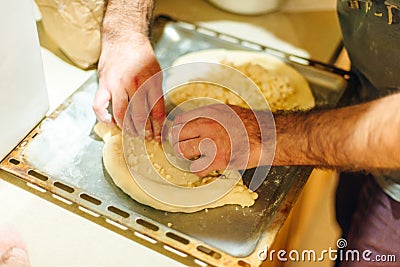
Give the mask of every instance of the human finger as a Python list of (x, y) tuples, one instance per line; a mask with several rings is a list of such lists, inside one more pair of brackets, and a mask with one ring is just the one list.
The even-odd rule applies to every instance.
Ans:
[(110, 114), (109, 113), (107, 109), (109, 105), (111, 99), (111, 95), (109, 91), (105, 89), (105, 87), (100, 84), (95, 96), (93, 103), (93, 109), (98, 120), (102, 122), (108, 123), (112, 123), (112, 115)]
[(204, 119), (195, 119), (195, 120), (187, 122), (184, 124), (173, 124), (170, 131), (170, 143), (173, 145), (178, 142), (198, 138), (202, 135), (204, 130), (209, 130), (206, 124), (206, 120)]
[(199, 159), (193, 161), (193, 162), (190, 167), (190, 170), (197, 175), (202, 176), (204, 176), (217, 169), (216, 166), (221, 164), (220, 163), (216, 161), (217, 157), (217, 145), (213, 140), (209, 138), (206, 138), (201, 140), (198, 146), (201, 156)]
[(174, 153), (179, 157), (181, 157), (190, 160), (196, 157), (201, 156), (201, 152), (199, 146), (200, 142), (199, 138), (195, 138), (197, 139), (192, 139), (176, 143), (174, 146)]
[(152, 124), (150, 116), (147, 116), (145, 123), (145, 127), (144, 136), (148, 141), (152, 140), (154, 137), (152, 128)]
[(173, 125), (178, 125), (187, 123), (188, 121), (192, 121), (198, 118), (204, 117), (204, 116), (206, 113), (206, 107), (201, 107), (191, 110), (187, 111), (183, 113), (179, 114), (175, 117)]
[(190, 171), (195, 174), (201, 177), (203, 177), (212, 172), (212, 168), (211, 164), (212, 164), (211, 158), (206, 156), (203, 156), (198, 159), (193, 161), (190, 166)]
[(151, 83), (147, 97), (148, 105), (151, 109), (150, 114), (153, 135), (156, 140), (161, 140), (161, 134), (162, 126), (164, 122), (166, 115), (165, 104), (162, 91), (162, 79), (161, 74), (157, 74), (151, 78)]
[(148, 107), (146, 97), (146, 91), (141, 88), (134, 93), (130, 104), (130, 111), (133, 123), (135, 128), (138, 135), (143, 137), (151, 135), (151, 123), (149, 122), (148, 121), (150, 113), (149, 115)]
[(124, 116), (128, 106), (129, 98), (128, 93), (124, 90), (114, 90), (112, 93), (112, 105), (114, 118), (116, 122), (119, 127), (122, 127), (123, 123)]
[(125, 131), (127, 133), (132, 136), (137, 136), (138, 134), (134, 125), (131, 112), (129, 111), (131, 110), (127, 110), (127, 111), (124, 118), (123, 124), (123, 128)]

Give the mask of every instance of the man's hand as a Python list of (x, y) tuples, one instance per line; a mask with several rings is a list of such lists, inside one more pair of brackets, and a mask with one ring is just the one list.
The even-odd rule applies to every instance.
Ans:
[[(274, 146), (274, 138), (275, 134), (274, 127), (273, 118), (266, 113), (262, 112), (253, 112), (252, 110), (223, 104), (215, 104), (208, 106), (202, 107), (179, 115), (175, 118), (170, 135), (170, 141), (173, 146), (176, 155), (190, 160), (195, 159), (191, 165), (191, 171), (200, 176), (204, 176), (215, 170), (234, 169), (243, 169), (250, 168), (265, 164), (268, 160), (272, 161)], [(270, 151), (270, 157), (267, 156), (267, 151)]]
[[(111, 123), (113, 119), (107, 110), (110, 100), (112, 101), (112, 107), (115, 121), (118, 126), (122, 127), (124, 116), (129, 102), (139, 87), (149, 78), (160, 71), (160, 67), (154, 55), (153, 50), (147, 37), (139, 34), (133, 34), (130, 39), (122, 42), (114, 43), (103, 43), (102, 52), (99, 63), (99, 87), (94, 102), (94, 109), (98, 119), (101, 121)], [(137, 132), (141, 131), (144, 127), (145, 119), (149, 114), (151, 128), (147, 127), (146, 136), (151, 138), (152, 137), (160, 136), (162, 124), (165, 117), (165, 111), (161, 84), (157, 84), (154, 87), (146, 86), (145, 92), (141, 92), (137, 95), (135, 100), (138, 104), (132, 107), (133, 122)]]
[[(383, 98), (366, 103), (337, 109), (318, 111), (306, 113), (296, 113), (275, 115), (275, 122), (265, 113), (232, 106), (216, 105), (207, 106), (184, 113), (176, 117), (171, 134), (171, 140), (177, 154), (188, 159), (192, 159), (197, 156), (202, 156), (193, 162), (191, 168), (197, 174), (204, 175), (212, 171), (225, 168), (240, 169), (273, 163), (275, 166), (298, 165), (316, 166), (356, 171), (363, 170), (367, 171), (396, 170), (400, 169), (400, 111), (399, 107), (400, 99), (400, 92)], [(270, 152), (276, 147), (273, 141), (277, 141), (275, 154)], [(271, 155), (274, 155), (272, 163)]]
[[(148, 37), (150, 19), (152, 14), (153, 0), (133, 0), (129, 1), (109, 0), (103, 21), (102, 38), (102, 49), (99, 61), (99, 88), (94, 100), (93, 108), (99, 121), (110, 123), (114, 122), (121, 128), (130, 99), (134, 98), (134, 102), (131, 106), (130, 114), (131, 130), (139, 134), (144, 133), (147, 138), (160, 138), (162, 124), (165, 118), (165, 110), (160, 77), (153, 80), (151, 86), (147, 86), (138, 92), (139, 87), (149, 78), (160, 71), (160, 67), (158, 63)], [(114, 118), (106, 111), (111, 100)]]

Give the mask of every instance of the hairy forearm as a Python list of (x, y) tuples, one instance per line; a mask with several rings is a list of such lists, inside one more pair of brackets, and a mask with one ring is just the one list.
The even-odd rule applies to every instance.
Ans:
[(358, 105), (332, 110), (312, 112), (301, 114), (279, 115), (275, 116), (277, 139), (274, 165), (309, 165), (336, 168), (348, 170), (367, 170), (400, 168), (400, 94), (395, 94), (378, 100)]
[(106, 10), (103, 22), (102, 35), (103, 40), (112, 42), (114, 40), (118, 41), (122, 39), (130, 39), (132, 35), (140, 35), (147, 36), (149, 33), (149, 24), (152, 16), (153, 8), (153, 0), (109, 0)]

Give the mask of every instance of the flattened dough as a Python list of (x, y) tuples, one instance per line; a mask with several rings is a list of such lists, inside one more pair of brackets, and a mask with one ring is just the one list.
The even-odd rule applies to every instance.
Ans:
[[(281, 110), (305, 110), (313, 108), (315, 105), (314, 97), (308, 83), (303, 76), (294, 69), (277, 58), (264, 52), (258, 52), (234, 50), (216, 49), (207, 49), (186, 54), (177, 59), (174, 63), (174, 66), (188, 63), (199, 62), (222, 63), (233, 67), (237, 69), (254, 81), (261, 90), (268, 102), (272, 111)], [(226, 104), (232, 104), (244, 106), (241, 102), (234, 97), (232, 93), (226, 93), (219, 89), (212, 88), (212, 91), (205, 88), (193, 88), (193, 89), (182, 87), (168, 95), (172, 103), (179, 104), (183, 101), (190, 98), (201, 97), (211, 97), (215, 96)], [(294, 90), (289, 94), (280, 94), (279, 90), (283, 90), (282, 87), (285, 87), (285, 83)], [(270, 85), (263, 85), (264, 81), (269, 81)], [(221, 77), (224, 79), (230, 77)], [(256, 68), (257, 64), (260, 68)]]
[[(122, 148), (122, 134), (120, 129), (115, 126), (110, 126), (99, 122), (95, 127), (95, 132), (104, 140), (105, 144), (103, 150), (103, 160), (105, 168), (112, 178), (115, 184), (127, 194), (140, 203), (150, 206), (156, 209), (172, 212), (179, 212), (190, 213), (202, 210), (202, 209), (219, 207), (228, 204), (236, 204), (244, 207), (253, 205), (255, 200), (258, 196), (257, 193), (252, 192), (245, 186), (241, 180), (239, 182), (230, 192), (218, 200), (207, 205), (198, 207), (180, 207), (168, 205), (155, 199), (144, 192), (131, 176), (125, 161)], [(231, 174), (225, 174), (228, 175), (239, 175), (239, 173), (235, 171), (230, 171)], [(149, 153), (152, 153), (152, 148), (148, 146), (147, 148)], [(175, 169), (174, 172), (182, 172)]]

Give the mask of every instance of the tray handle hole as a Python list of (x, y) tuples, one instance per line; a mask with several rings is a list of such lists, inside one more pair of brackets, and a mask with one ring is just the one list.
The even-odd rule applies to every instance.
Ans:
[(198, 249), (199, 251), (204, 253), (216, 259), (220, 259), (221, 258), (221, 254), (213, 250), (206, 247), (200, 245), (200, 246), (197, 247), (197, 251)]
[(93, 204), (97, 205), (101, 205), (102, 202), (99, 200), (91, 196), (84, 193), (82, 193), (81, 195), (80, 193), (80, 198), (81, 198)]
[(109, 211), (121, 216), (124, 218), (128, 218), (130, 216), (129, 213), (126, 212), (120, 209), (113, 206), (110, 206), (106, 208), (109, 210)]
[(189, 240), (186, 239), (171, 232), (167, 232), (166, 235), (168, 237), (183, 244), (188, 245), (190, 243)]
[(14, 165), (19, 165), (20, 163), (20, 161), (16, 159), (12, 158), (11, 159), (10, 157), (9, 162)]
[(141, 225), (149, 229), (154, 231), (158, 231), (159, 229), (159, 227), (153, 224), (142, 219), (137, 219), (136, 222)]
[(75, 189), (71, 187), (60, 182), (56, 182), (55, 181), (54, 186), (65, 191), (69, 193), (73, 193), (75, 190)]
[(246, 267), (251, 267), (251, 264), (248, 263), (242, 260), (239, 260), (238, 263), (239, 266)]
[(29, 175), (38, 179), (42, 181), (47, 181), (48, 179), (48, 177), (33, 170), (29, 170), (28, 172), (28, 176)]

